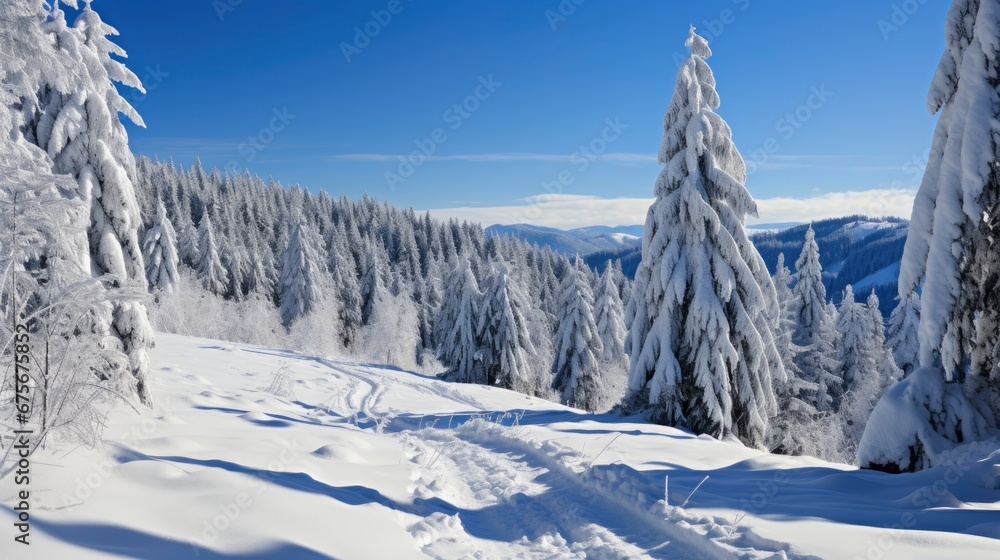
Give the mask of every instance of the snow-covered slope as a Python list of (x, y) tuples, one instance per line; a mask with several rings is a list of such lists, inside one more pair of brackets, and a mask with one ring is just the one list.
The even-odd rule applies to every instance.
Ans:
[[(31, 559), (136, 557), (149, 559), (476, 558), (997, 558), (1000, 542), (1000, 496), (1000, 467), (984, 462), (894, 476), (809, 459), (773, 456), (679, 430), (608, 415), (589, 415), (555, 404), (492, 387), (457, 385), (398, 369), (312, 358), (287, 351), (160, 334), (152, 357), (155, 410), (115, 410), (108, 419), (107, 443), (98, 449), (62, 449), (37, 455), (33, 463), (35, 502), (30, 548), (20, 548), (5, 537), (0, 555)], [(2, 525), (11, 527), (12, 480), (0, 482)], [(263, 388), (292, 389), (280, 398)], [(288, 383), (274, 381), (283, 364)]]

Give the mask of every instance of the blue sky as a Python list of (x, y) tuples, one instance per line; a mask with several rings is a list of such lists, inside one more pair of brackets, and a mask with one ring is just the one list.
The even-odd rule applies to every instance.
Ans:
[[(926, 90), (943, 47), (943, 24), (947, 3), (934, 0), (848, 0), (834, 3), (768, 0), (702, 0), (698, 2), (575, 0), (305, 2), (249, 0), (179, 0), (172, 2), (97, 0), (93, 6), (123, 34), (118, 41), (129, 51), (129, 66), (147, 83), (148, 94), (132, 97), (148, 128), (129, 127), (133, 151), (188, 165), (199, 155), (207, 166), (234, 166), (285, 182), (356, 197), (365, 192), (395, 204), (476, 219), (485, 223), (524, 221), (560, 227), (641, 223), (659, 168), (654, 159), (689, 24), (709, 39), (715, 55), (710, 59), (722, 101), (719, 112), (733, 128), (735, 141), (753, 171), (746, 184), (761, 205), (760, 222), (800, 221), (855, 211), (906, 216), (936, 121), (926, 110)], [(432, 154), (408, 169), (399, 158), (421, 148)]]

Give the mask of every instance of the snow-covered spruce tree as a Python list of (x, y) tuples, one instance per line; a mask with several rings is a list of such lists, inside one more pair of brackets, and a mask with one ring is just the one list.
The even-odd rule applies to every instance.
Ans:
[(228, 284), (224, 296), (237, 300), (242, 299), (246, 293), (244, 289), (247, 277), (250, 271), (250, 257), (243, 245), (234, 241), (231, 235), (227, 235), (221, 239), (220, 260), (228, 275)]
[(917, 366), (919, 362), (919, 349), (918, 332), (920, 316), (920, 302), (919, 295), (914, 291), (900, 301), (889, 317), (888, 338), (887, 342), (892, 352), (897, 364), (902, 370), (904, 376), (909, 375)]
[(819, 253), (818, 246), (815, 240), (815, 234), (810, 224), (805, 237), (805, 243), (796, 264), (796, 283), (793, 290), (793, 310), (797, 330), (795, 337), (796, 342), (802, 345), (813, 344), (826, 304), (826, 291), (822, 276), (822, 268), (819, 261)]
[(598, 356), (603, 355), (603, 347), (593, 313), (594, 300), (592, 291), (584, 272), (580, 271), (581, 260), (578, 256), (574, 265), (567, 268), (560, 290), (557, 320), (558, 328), (555, 341), (556, 358), (553, 367), (553, 388), (560, 393), (564, 404), (595, 412), (603, 396)]
[(274, 259), (269, 249), (258, 239), (252, 239), (249, 246), (249, 252), (255, 257), (250, 259), (245, 281), (247, 294), (267, 301), (273, 301), (275, 281), (272, 277), (272, 271), (274, 267)]
[[(874, 289), (869, 295), (866, 303), (866, 307), (872, 327), (871, 343), (875, 353), (875, 361), (879, 377), (878, 392), (879, 398), (887, 388), (901, 379), (904, 375), (895, 360), (892, 349), (888, 347), (885, 328), (885, 321), (880, 309), (880, 303)], [(872, 402), (867, 412), (871, 411), (877, 399)]]
[[(854, 387), (857, 379), (864, 376), (872, 376), (877, 374), (877, 350), (874, 345), (872, 323), (866, 307), (855, 301), (852, 285), (848, 285), (845, 289), (838, 313), (837, 327), (842, 336), (839, 348), (839, 358), (841, 365), (841, 376), (843, 380), (843, 389), (847, 391)], [(834, 400), (834, 409), (839, 408), (839, 401)]]
[(194, 268), (196, 267), (201, 255), (201, 249), (198, 242), (199, 238), (199, 229), (194, 226), (193, 220), (189, 210), (189, 206), (185, 204), (179, 215), (184, 217), (178, 224), (178, 247), (180, 256), (183, 262)]
[(483, 298), (478, 327), (482, 359), (486, 370), (488, 383), (522, 392), (531, 386), (533, 371), (531, 358), (534, 352), (526, 317), (530, 305), (524, 289), (510, 271), (510, 267), (502, 261), (492, 263), (490, 273), (483, 286)]
[(811, 437), (805, 430), (817, 416), (816, 399), (818, 385), (805, 379), (795, 359), (803, 349), (792, 344), (792, 336), (795, 330), (795, 322), (793, 312), (794, 297), (791, 289), (792, 275), (785, 263), (784, 254), (780, 252), (772, 280), (775, 286), (779, 307), (775, 338), (786, 373), (786, 382), (775, 386), (779, 404), (778, 416), (773, 423), (769, 446), (771, 450), (789, 454), (798, 454), (803, 452), (803, 439)]
[[(128, 359), (106, 321), (115, 299), (134, 299), (139, 295), (108, 287), (101, 279), (92, 277), (87, 256), (86, 230), (89, 219), (86, 202), (78, 198), (66, 198), (60, 193), (75, 189), (73, 178), (49, 173), (43, 160), (37, 168), (27, 159), (17, 168), (8, 168), (9, 147), (0, 148), (0, 170), (4, 179), (0, 189), (0, 238), (5, 240), (0, 249), (0, 309), (4, 315), (0, 332), (0, 370), (13, 371), (15, 335), (22, 334), (11, 328), (15, 321), (28, 326), (33, 344), (27, 374), (33, 387), (32, 424), (36, 436), (28, 452), (34, 452), (37, 445), (60, 442), (95, 445), (103, 429), (107, 406), (135, 388), (130, 376), (108, 377), (108, 371), (127, 371)], [(0, 413), (14, 418), (13, 380), (9, 375), (0, 390)], [(0, 453), (0, 479), (10, 472), (17, 462)]]
[(363, 323), (362, 310), (362, 298), (355, 265), (349, 250), (343, 242), (345, 237), (338, 237), (338, 242), (332, 245), (329, 251), (330, 266), (333, 278), (333, 284), (338, 303), (338, 317), (341, 336), (341, 342), (344, 348), (350, 348), (354, 343)]
[[(22, 98), (22, 114), (26, 116), (24, 125), (27, 139), (48, 152), (55, 173), (72, 175), (78, 182), (78, 194), (90, 207), (90, 223), (88, 228), (90, 263), (94, 276), (106, 277), (110, 289), (125, 288), (137, 293), (146, 292), (146, 279), (138, 233), (141, 224), (140, 211), (134, 187), (135, 165), (124, 127), (119, 119), (119, 112), (141, 127), (143, 120), (116, 89), (116, 83), (143, 91), (140, 80), (112, 55), (124, 58), (125, 52), (108, 38), (119, 33), (103, 22), (87, 0), (72, 28), (67, 27), (64, 14), (57, 4), (45, 24), (53, 43), (75, 60), (73, 66), (61, 68), (67, 78), (44, 84), (33, 98)], [(101, 376), (128, 374), (131, 378), (129, 390), (145, 403), (150, 401), (146, 379), (148, 372), (147, 350), (153, 346), (153, 335), (143, 301), (128, 299), (114, 302), (110, 309), (110, 319), (97, 322), (110, 325), (111, 334), (119, 339), (129, 362), (124, 372), (103, 372)]]
[(622, 282), (627, 282), (618, 266), (610, 261), (606, 265), (604, 273), (598, 278), (594, 312), (599, 336), (602, 342), (603, 352), (598, 357), (603, 389), (601, 401), (595, 409), (601, 411), (620, 404), (622, 397), (627, 393), (629, 363), (624, 347), (627, 331), (624, 314), (624, 305), (620, 295)]
[(387, 268), (385, 261), (385, 251), (381, 246), (374, 243), (367, 243), (363, 256), (363, 266), (360, 287), (362, 324), (366, 325), (370, 322), (373, 312), (379, 301), (389, 295), (385, 280)]
[(744, 225), (745, 216), (756, 213), (756, 204), (745, 187), (746, 167), (732, 140), (729, 126), (714, 111), (720, 103), (711, 69), (705, 61), (711, 54), (708, 43), (692, 29), (686, 44), (692, 53), (679, 70), (674, 95), (664, 121), (665, 133), (658, 160), (664, 167), (655, 186), (656, 200), (648, 212), (642, 247), (642, 256), (629, 305), (630, 331), (626, 347), (631, 359), (628, 406), (650, 406), (654, 420), (670, 424), (685, 424), (694, 431), (720, 437), (732, 434), (750, 446), (763, 447), (776, 404), (772, 381), (784, 382), (785, 374), (772, 330), (778, 312), (777, 295), (762, 259), (747, 237)]
[(843, 364), (840, 357), (840, 349), (842, 345), (842, 334), (838, 328), (839, 310), (832, 302), (828, 302), (821, 317), (819, 330), (815, 341), (805, 354), (806, 362), (809, 367), (802, 367), (803, 372), (810, 372), (806, 380), (817, 383), (817, 390), (815, 403), (818, 411), (831, 411), (835, 409), (835, 403), (839, 403), (844, 392)]
[(617, 273), (612, 262), (608, 261), (599, 282), (595, 303), (595, 317), (598, 333), (602, 343), (603, 351), (601, 358), (609, 364), (622, 362), (627, 359), (624, 350), (624, 342), (627, 335), (624, 319), (624, 305), (619, 295), (619, 286), (617, 282)]
[(623, 270), (623, 266), (621, 260), (615, 260), (614, 263), (616, 280), (619, 287), (619, 297), (623, 303), (628, 301), (630, 297), (632, 289), (632, 280), (626, 277)]
[(1000, 212), (1000, 190), (992, 193), (989, 202), (984, 195), (984, 208), (988, 208), (982, 222), (975, 231), (973, 245), (976, 249), (963, 268), (963, 276), (974, 278), (978, 281), (978, 289), (964, 292), (957, 305), (964, 306), (980, 305), (981, 309), (974, 323), (975, 337), (971, 347), (969, 386), (966, 394), (976, 395), (978, 402), (988, 410), (1000, 422), (1000, 268), (996, 263), (996, 257), (1000, 252), (1000, 228), (997, 223)]
[(294, 231), (288, 245), (281, 257), (281, 271), (278, 290), (280, 303), (280, 313), (284, 326), (289, 327), (298, 319), (312, 312), (327, 296), (328, 272), (322, 241), (304, 224), (298, 224)]
[(547, 247), (541, 251), (541, 263), (539, 272), (540, 288), (538, 293), (540, 306), (549, 319), (551, 331), (554, 325), (559, 295), (559, 281), (554, 269), (552, 261), (554, 257), (553, 256), (550, 249)]
[(199, 228), (199, 243), (200, 255), (195, 268), (205, 287), (209, 292), (218, 295), (223, 295), (226, 291), (228, 284), (228, 274), (221, 261), (215, 238), (214, 227), (207, 211), (203, 216)]
[[(51, 29), (49, 15), (42, 1), (0, 2), (0, 35), (3, 39), (3, 54), (0, 58), (0, 228), (0, 341), (0, 370), (13, 371), (14, 318), (18, 317), (31, 331), (34, 361), (29, 371), (34, 386), (33, 445), (73, 439), (73, 443), (95, 444), (105, 421), (103, 405), (136, 386), (133, 376), (110, 374), (128, 372), (128, 360), (117, 337), (111, 334), (112, 311), (115, 300), (130, 301), (142, 296), (140, 290), (115, 290), (93, 275), (89, 254), (90, 200), (80, 195), (80, 182), (66, 173), (53, 173), (51, 158), (34, 140), (38, 92), (78, 90), (82, 71), (79, 60), (69, 51), (57, 50), (46, 30)], [(0, 386), (0, 417), (14, 418), (12, 385)], [(0, 461), (0, 478), (4, 478), (17, 463)]]
[(438, 295), (434, 293), (433, 284), (425, 280), (419, 279), (414, 285), (413, 301), (416, 307), (417, 317), (418, 343), (416, 351), (417, 364), (422, 366), (428, 363), (428, 360), (435, 354), (434, 332), (433, 321), (439, 309), (439, 300), (436, 305), (430, 301)]
[[(845, 365), (856, 369), (848, 385), (838, 415), (844, 431), (844, 444), (848, 446), (846, 456), (836, 458), (845, 461), (853, 458), (872, 410), (886, 389), (900, 378), (900, 372), (896, 366), (890, 350), (885, 347), (884, 322), (879, 307), (878, 299), (873, 290), (864, 306), (855, 302), (849, 286), (841, 307), (840, 319), (849, 323), (840, 325), (844, 336), (841, 348)], [(860, 312), (863, 317), (857, 317), (857, 325), (854, 321), (853, 312)], [(857, 357), (853, 361), (844, 357), (848, 352)], [(849, 370), (845, 369), (845, 380)]]
[(177, 244), (176, 235), (161, 201), (157, 206), (156, 218), (152, 226), (146, 232), (143, 239), (143, 255), (146, 267), (146, 277), (151, 289), (169, 293), (174, 290), (178, 282), (178, 272), (177, 267), (179, 260), (177, 252)]
[(798, 377), (798, 369), (794, 362), (795, 348), (792, 342), (792, 338), (796, 325), (793, 310), (795, 299), (791, 286), (793, 278), (790, 270), (785, 264), (784, 253), (780, 253), (776, 265), (775, 273), (772, 277), (772, 281), (775, 287), (779, 310), (775, 338), (789, 382)]
[[(960, 443), (987, 438), (996, 433), (996, 409), (985, 417), (977, 407), (983, 385), (1000, 385), (1000, 378), (976, 367), (970, 342), (977, 340), (976, 315), (997, 313), (995, 302), (979, 297), (983, 274), (968, 273), (979, 252), (988, 249), (974, 233), (983, 226), (989, 199), (996, 199), (1000, 184), (997, 164), (1000, 151), (1000, 100), (997, 93), (1000, 76), (1000, 4), (991, 1), (955, 0), (948, 12), (946, 23), (946, 48), (933, 79), (928, 98), (929, 111), (940, 114), (924, 176), (916, 196), (899, 276), (899, 300), (904, 301), (922, 285), (919, 333), (920, 368), (889, 390), (876, 407), (859, 449), (859, 465), (889, 471), (914, 471), (933, 465), (939, 455)], [(972, 383), (961, 383), (969, 375)]]
[(450, 370), (450, 377), (459, 382), (486, 384), (487, 380), (480, 353), (480, 342), (477, 335), (482, 296), (468, 259), (462, 255), (455, 270), (450, 274), (445, 292), (445, 298), (436, 323), (438, 330), (437, 337), (440, 359)]

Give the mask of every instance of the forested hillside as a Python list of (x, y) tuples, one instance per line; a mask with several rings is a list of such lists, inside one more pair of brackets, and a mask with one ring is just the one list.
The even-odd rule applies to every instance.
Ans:
[[(856, 215), (819, 221), (812, 223), (820, 252), (824, 283), (835, 304), (840, 302), (844, 288), (850, 284), (859, 292), (869, 293), (873, 288), (879, 298), (882, 314), (887, 318), (895, 305), (897, 279), (909, 222), (900, 218), (878, 218)], [(774, 231), (751, 233), (750, 237), (772, 273), (776, 270), (779, 254), (784, 253), (789, 267), (795, 272), (793, 256), (801, 252), (808, 225), (798, 225)], [(585, 257), (587, 264), (595, 268), (610, 260), (621, 261), (623, 273), (629, 278), (633, 278), (641, 258), (641, 247), (627, 247), (618, 249), (595, 252)]]
[[(138, 164), (138, 196), (142, 210), (148, 276), (158, 299), (150, 314), (158, 330), (248, 342), (269, 342), (286, 338), (289, 346), (364, 358), (404, 366), (449, 369), (457, 380), (498, 385), (567, 402), (592, 410), (611, 408), (623, 390), (626, 357), (621, 347), (623, 302), (628, 299), (630, 283), (616, 266), (606, 263), (602, 275), (549, 249), (529, 245), (515, 237), (487, 236), (478, 224), (439, 221), (363, 197), (358, 202), (264, 181), (250, 175), (226, 176), (197, 164), (186, 170), (140, 157)], [(566, 328), (583, 328), (606, 341), (607, 351), (575, 346), (576, 332)], [(205, 321), (204, 306), (215, 306), (217, 318)], [(590, 384), (586, 401), (573, 388)], [(568, 327), (561, 317), (570, 312), (578, 319)]]
[[(819, 221), (812, 224), (820, 254), (824, 282), (833, 302), (839, 304), (844, 288), (850, 284), (856, 293), (869, 294), (873, 288), (880, 299), (880, 308), (884, 316), (888, 317), (895, 305), (897, 279), (908, 228), (908, 221), (900, 218), (878, 218), (857, 215)], [(802, 225), (775, 232), (754, 233), (751, 238), (770, 270), (775, 271), (779, 254), (784, 253), (791, 270), (795, 271), (792, 257), (801, 252), (808, 225)]]

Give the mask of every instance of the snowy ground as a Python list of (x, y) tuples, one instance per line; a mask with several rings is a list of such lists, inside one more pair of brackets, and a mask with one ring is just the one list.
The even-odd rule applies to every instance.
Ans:
[[(672, 429), (577, 411), (496, 388), (454, 385), (401, 370), (309, 358), (284, 351), (160, 334), (153, 359), (157, 408), (140, 416), (125, 409), (112, 413), (104, 447), (37, 454), (33, 466), (36, 503), (29, 549), (3, 536), (0, 557), (35, 559), (133, 557), (153, 559), (464, 558), (1000, 558), (1000, 494), (1000, 467), (981, 463), (896, 477), (805, 459), (773, 456)], [(263, 390), (285, 362), (295, 397), (281, 399)], [(10, 478), (0, 482), (0, 524), (11, 532), (13, 484)], [(669, 504), (664, 503), (665, 478), (669, 477)]]

